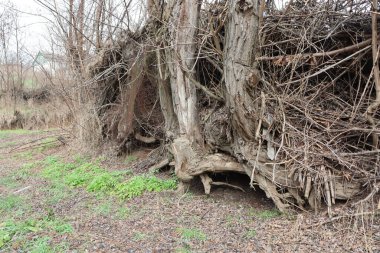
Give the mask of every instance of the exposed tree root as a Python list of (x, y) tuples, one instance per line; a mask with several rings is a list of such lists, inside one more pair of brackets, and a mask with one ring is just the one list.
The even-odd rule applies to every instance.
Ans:
[(147, 170), (150, 172), (156, 172), (156, 171), (161, 169), (164, 168), (164, 167), (169, 165), (170, 161), (168, 158), (166, 158), (162, 160), (156, 164), (152, 166)]
[[(233, 172), (246, 174), (265, 192), (267, 197), (273, 200), (278, 209), (282, 212), (286, 212), (291, 205), (296, 205), (301, 208), (307, 201), (312, 208), (316, 210), (320, 209), (322, 198), (321, 190), (327, 203), (331, 203), (337, 199), (349, 199), (359, 193), (361, 188), (359, 183), (349, 182), (345, 181), (343, 177), (333, 177), (329, 174), (322, 182), (321, 189), (316, 189), (315, 186), (311, 187), (311, 183), (306, 183), (311, 180), (305, 179), (305, 186), (302, 185), (299, 177), (283, 168), (279, 166), (273, 172), (273, 166), (263, 163), (265, 155), (260, 155), (254, 171), (252, 167), (236, 162), (235, 159), (225, 154), (220, 153), (207, 155), (200, 154), (190, 145), (190, 141), (183, 137), (174, 140), (172, 148), (175, 161), (175, 170), (176, 174), (183, 183), (181, 186), (181, 193), (187, 188), (189, 182), (196, 176), (200, 176), (206, 194), (210, 194), (212, 185), (223, 185), (242, 190), (240, 187), (235, 186), (221, 182), (214, 182), (207, 174), (212, 173)], [(157, 165), (166, 164), (170, 163), (166, 160), (161, 162)], [(282, 188), (285, 192), (279, 192)], [(329, 193), (327, 195), (327, 188)]]
[(241, 187), (237, 186), (224, 182), (215, 182), (209, 177), (207, 173), (203, 173), (205, 174), (201, 174), (200, 176), (203, 186), (204, 186), (205, 194), (209, 195), (211, 190), (211, 185), (221, 186), (225, 186), (230, 187), (234, 189), (239, 190), (243, 192), (246, 192)]

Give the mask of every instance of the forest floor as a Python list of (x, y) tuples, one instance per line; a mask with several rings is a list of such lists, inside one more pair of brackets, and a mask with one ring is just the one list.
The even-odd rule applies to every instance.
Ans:
[[(61, 130), (37, 131), (13, 130), (0, 132), (0, 252), (262, 252), (380, 252), (380, 227), (379, 216), (370, 218), (357, 214), (344, 203), (339, 203), (333, 211), (336, 217), (331, 221), (323, 211), (317, 215), (312, 212), (296, 211), (291, 214), (280, 214), (263, 192), (245, 187), (243, 192), (223, 187), (213, 188), (210, 196), (205, 196), (199, 182), (195, 182), (187, 193), (180, 195), (175, 191), (175, 180), (171, 171), (150, 173), (134, 171), (130, 169), (132, 163), (148, 154), (148, 150), (142, 150), (122, 158), (102, 156), (87, 156), (72, 145), (62, 145)], [(243, 177), (229, 175), (228, 180), (235, 183), (249, 180)]]

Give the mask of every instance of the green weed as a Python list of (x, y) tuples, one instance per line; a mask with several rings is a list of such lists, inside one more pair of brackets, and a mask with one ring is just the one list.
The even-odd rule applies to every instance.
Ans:
[(130, 155), (128, 156), (127, 156), (124, 162), (125, 164), (129, 164), (137, 160), (138, 158), (136, 156)]
[(16, 129), (12, 130), (0, 130), (0, 139), (6, 139), (10, 137), (11, 135), (15, 135), (30, 134), (34, 133), (37, 131), (33, 131), (21, 129)]
[(49, 156), (45, 158), (44, 163), (46, 166), (43, 170), (41, 175), (45, 178), (55, 181), (57, 180), (61, 181), (62, 178), (70, 171), (76, 168), (76, 165), (73, 163), (65, 163), (59, 162), (57, 158), (53, 156)]
[(247, 239), (251, 239), (255, 237), (257, 233), (256, 230), (252, 229), (248, 230), (245, 234), (245, 236)]
[(28, 151), (21, 152), (14, 155), (15, 158), (30, 159), (34, 158), (33, 157), (33, 152), (32, 150), (28, 150)]
[(24, 249), (27, 250), (32, 253), (48, 253), (57, 252), (50, 246), (50, 242), (51, 238), (49, 237), (44, 237), (40, 238), (37, 238), (33, 240), (32, 240), (25, 245)]
[(180, 233), (182, 239), (186, 241), (195, 240), (200, 241), (204, 241), (208, 238), (207, 237), (203, 232), (198, 229), (197, 229), (180, 228), (176, 230)]
[(46, 194), (47, 195), (46, 199), (46, 203), (49, 205), (55, 205), (57, 204), (64, 199), (70, 197), (72, 193), (72, 189), (68, 188), (64, 183), (57, 181), (55, 181), (50, 184), (44, 187), (43, 190)]
[(12, 175), (8, 175), (10, 176), (7, 176), (0, 178), (0, 185), (4, 186), (5, 187), (10, 189), (14, 189), (20, 186), (20, 183), (18, 182), (17, 181)]
[(181, 247), (183, 248), (176, 249), (176, 251), (174, 252), (179, 253), (191, 253), (191, 251), (190, 246), (186, 245), (186, 246)]
[(65, 185), (73, 187), (84, 187), (87, 191), (102, 194), (115, 195), (123, 199), (128, 199), (142, 195), (145, 192), (158, 192), (176, 188), (177, 182), (175, 179), (163, 180), (151, 175), (134, 176), (126, 182), (122, 182), (125, 175), (131, 174), (130, 170), (110, 172), (101, 167), (97, 164), (86, 161), (79, 156), (74, 163), (66, 163), (60, 162), (56, 157), (48, 156), (44, 162), (46, 166), (42, 172), (42, 176), (56, 182), (61, 180)]
[(140, 196), (145, 192), (158, 192), (166, 190), (175, 189), (177, 186), (177, 181), (174, 179), (163, 180), (151, 175), (142, 175), (138, 176), (135, 176), (126, 182), (116, 185), (115, 190), (116, 195), (123, 199), (128, 199)]
[(249, 214), (251, 216), (256, 217), (262, 219), (270, 219), (281, 216), (281, 212), (277, 209), (265, 210), (261, 211), (253, 209), (250, 209)]
[(31, 170), (37, 166), (38, 166), (38, 163), (34, 162), (32, 163), (27, 163), (23, 165), (16, 171), (12, 174), (12, 176), (16, 181), (23, 180), (21, 181), (28, 179), (32, 174)]
[(56, 232), (56, 233), (61, 234), (68, 234), (73, 232), (73, 227), (71, 226), (72, 225), (61, 220), (58, 220), (54, 219), (52, 220), (46, 221), (46, 227), (50, 228)]
[(96, 175), (87, 186), (87, 190), (91, 192), (107, 192), (112, 191), (119, 182), (121, 177), (115, 176), (107, 172), (106, 172), (99, 175)]
[(136, 232), (135, 234), (134, 232), (133, 239), (135, 241), (140, 241), (146, 238), (148, 236), (145, 234), (140, 232)]
[(131, 210), (129, 208), (125, 207), (120, 207), (119, 209), (118, 207), (116, 214), (116, 218), (121, 219), (121, 220), (126, 218), (131, 214)]
[(179, 253), (191, 253), (191, 250), (189, 246), (187, 245), (186, 245), (182, 247), (175, 250), (177, 251), (174, 252)]
[[(12, 147), (13, 146), (17, 145), (17, 142), (11, 141), (13, 142), (8, 142), (0, 143), (0, 148)], [(0, 138), (1, 140), (1, 135)]]
[(57, 144), (57, 138), (55, 137), (47, 137), (49, 138), (45, 138), (40, 144), (37, 150), (39, 152), (44, 152), (49, 149), (54, 148)]
[(10, 195), (4, 197), (0, 196), (0, 214), (4, 213), (9, 212), (19, 206), (23, 202), (23, 198), (14, 195)]
[(51, 238), (49, 237), (41, 237), (43, 238), (38, 238), (27, 243), (25, 247), (24, 248), (27, 252), (34, 253), (56, 253), (67, 252), (69, 246), (65, 243), (61, 243), (57, 245), (51, 245)]
[(120, 183), (123, 175), (131, 174), (130, 170), (123, 171), (109, 172), (97, 165), (89, 162), (85, 162), (82, 158), (77, 158), (75, 163), (65, 163), (61, 162), (55, 157), (48, 156), (45, 160), (46, 166), (42, 173), (44, 177), (54, 180), (63, 180), (68, 186), (86, 186), (86, 189), (91, 192), (110, 192), (114, 191), (119, 196), (123, 198), (129, 198), (141, 195), (145, 191), (160, 191), (173, 188), (177, 185), (175, 180), (162, 180), (152, 176), (137, 176), (133, 177), (128, 181), (124, 183)]
[[(61, 220), (51, 219), (53, 220), (47, 219), (37, 220), (33, 219), (29, 219), (24, 221), (19, 221), (9, 220), (4, 222), (0, 224), (0, 250), (8, 245), (7, 244), (12, 242), (13, 238), (17, 238), (19, 240), (25, 236), (30, 233), (36, 233), (42, 231), (54, 232), (60, 234), (65, 234), (72, 233), (73, 229), (71, 225)], [(45, 251), (38, 251), (42, 249), (47, 248), (48, 244), (43, 243), (43, 238), (34, 237), (37, 239), (35, 241), (27, 243), (24, 247), (30, 252), (45, 252)], [(46, 251), (49, 252), (53, 251)]]
[(4, 139), (9, 138), (10, 134), (9, 133), (4, 131), (0, 131), (0, 139)]
[(112, 209), (112, 204), (111, 202), (107, 202), (96, 206), (94, 209), (94, 211), (98, 214), (105, 216), (107, 216), (111, 213)]

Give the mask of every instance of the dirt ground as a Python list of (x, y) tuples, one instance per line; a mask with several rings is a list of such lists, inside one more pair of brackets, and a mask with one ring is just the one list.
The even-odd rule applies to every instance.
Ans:
[[(195, 181), (187, 193), (181, 196), (172, 189), (159, 192), (146, 192), (139, 196), (129, 199), (121, 199), (111, 194), (99, 194), (90, 192), (83, 187), (74, 187), (54, 182), (43, 176), (44, 162), (48, 157), (56, 157), (68, 163), (82, 154), (68, 138), (56, 138), (64, 133), (58, 130), (40, 131), (14, 131), (0, 131), (0, 252), (170, 252), (380, 252), (380, 227), (379, 216), (364, 216), (357, 213), (359, 209), (351, 208), (347, 203), (339, 203), (334, 209), (334, 219), (329, 219), (324, 211), (319, 214), (298, 210), (291, 214), (280, 214), (261, 190), (247, 188), (247, 178), (236, 175), (225, 175), (224, 179), (232, 183), (243, 182), (244, 192), (224, 187), (214, 187), (210, 196), (204, 196), (199, 182)], [(125, 171), (147, 152), (142, 151), (120, 158), (101, 156), (103, 158), (82, 156), (91, 161), (99, 159), (102, 167), (111, 171)], [(155, 174), (160, 178), (170, 178), (170, 171)], [(131, 171), (128, 176), (141, 174), (142, 172)]]

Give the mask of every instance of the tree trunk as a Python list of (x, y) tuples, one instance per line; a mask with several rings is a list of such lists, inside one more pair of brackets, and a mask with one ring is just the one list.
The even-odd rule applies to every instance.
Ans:
[(136, 60), (130, 68), (128, 79), (126, 84), (123, 85), (121, 92), (122, 102), (121, 104), (125, 106), (122, 111), (122, 116), (118, 124), (118, 133), (117, 140), (124, 140), (128, 139), (133, 132), (133, 126), (134, 116), (136, 97), (140, 87), (143, 81), (143, 69), (145, 62), (144, 56), (141, 56), (141, 58), (136, 58)]
[(189, 182), (193, 177), (189, 172), (196, 164), (195, 162), (200, 159), (196, 150), (202, 147), (203, 141), (200, 131), (197, 110), (197, 103), (196, 88), (194, 84), (191, 80), (194, 76), (194, 70), (196, 54), (196, 39), (201, 2), (190, 0), (184, 0), (182, 1), (177, 1), (174, 7), (172, 17), (172, 26), (169, 28), (171, 47), (166, 50), (166, 56), (170, 73), (170, 77), (172, 96), (172, 101), (178, 124), (179, 130), (179, 135), (174, 141), (172, 146), (175, 163), (175, 170), (176, 174), (182, 182)]
[(266, 193), (267, 197), (272, 198), (281, 211), (285, 211), (287, 207), (283, 200), (285, 197), (278, 193), (274, 181), (267, 178), (265, 172), (271, 171), (272, 167), (264, 164), (269, 161), (264, 153), (261, 150), (261, 126), (259, 122), (260, 113), (257, 111), (260, 106), (255, 106), (255, 101), (260, 100), (260, 94), (252, 94), (249, 87), (255, 87), (258, 83), (260, 79), (255, 62), (255, 56), (259, 47), (259, 0), (232, 0), (229, 9), (229, 15), (226, 27), (226, 34), (224, 56), (224, 74), (227, 93), (226, 92), (227, 105), (231, 114), (231, 118), (233, 129), (233, 147), (234, 154), (246, 168), (246, 172), (251, 178), (251, 186), (254, 180)]
[(197, 97), (195, 84), (190, 80), (194, 78), (195, 71), (196, 47), (196, 38), (198, 31), (198, 23), (201, 1), (187, 0), (182, 1), (178, 1), (175, 6), (173, 12), (173, 25), (170, 30), (172, 47), (169, 53), (170, 61), (176, 64), (169, 64), (171, 75), (171, 87), (173, 94), (173, 99), (174, 109), (177, 116), (180, 134), (186, 136), (192, 144), (200, 145), (204, 142), (200, 133), (197, 108)]

